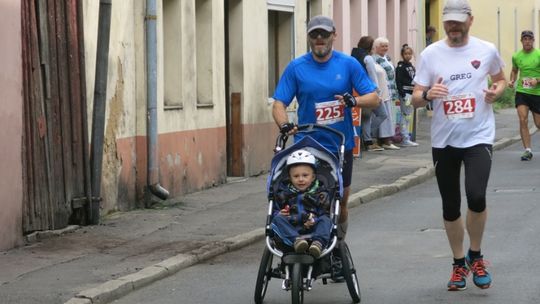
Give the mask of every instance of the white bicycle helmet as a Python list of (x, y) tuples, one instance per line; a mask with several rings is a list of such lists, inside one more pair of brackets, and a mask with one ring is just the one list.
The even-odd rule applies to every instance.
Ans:
[(289, 167), (293, 165), (302, 164), (306, 164), (310, 165), (314, 168), (316, 168), (316, 162), (317, 162), (315, 157), (311, 152), (304, 150), (300, 149), (295, 151), (288, 157), (287, 162), (287, 167)]

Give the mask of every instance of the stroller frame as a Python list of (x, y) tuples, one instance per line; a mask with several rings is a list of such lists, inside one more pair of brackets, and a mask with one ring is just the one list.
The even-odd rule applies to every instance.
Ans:
[[(281, 134), (276, 138), (275, 152), (267, 182), (268, 198), (268, 211), (265, 229), (265, 246), (259, 269), (255, 287), (254, 300), (256, 304), (262, 303), (266, 294), (269, 281), (273, 278), (282, 279), (281, 289), (291, 292), (291, 299), (293, 304), (299, 304), (304, 302), (304, 291), (311, 291), (315, 279), (321, 279), (326, 286), (328, 278), (338, 282), (338, 269), (342, 268), (342, 274), (354, 303), (359, 303), (361, 295), (356, 270), (348, 247), (345, 241), (337, 239), (337, 223), (340, 211), (340, 203), (343, 193), (342, 179), (341, 175), (343, 160), (345, 139), (342, 133), (332, 128), (322, 125), (309, 124), (298, 126), (298, 132), (302, 138), (292, 145), (285, 148), (288, 137), (286, 134)], [(308, 254), (301, 254), (282, 250), (276, 246), (271, 226), (274, 196), (274, 186), (285, 174), (282, 169), (286, 166), (287, 156), (293, 151), (300, 148), (310, 151), (324, 166), (323, 173), (317, 172), (317, 178), (326, 180), (330, 184), (333, 195), (330, 211), (330, 217), (332, 221), (331, 240), (318, 259)], [(312, 138), (309, 134), (315, 131), (321, 131), (335, 140), (339, 152), (337, 156)], [(280, 262), (277, 267), (273, 267), (273, 256), (280, 258)]]

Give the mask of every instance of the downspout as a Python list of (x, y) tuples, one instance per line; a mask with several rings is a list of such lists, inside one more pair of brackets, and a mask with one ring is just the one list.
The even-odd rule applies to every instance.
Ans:
[(157, 129), (157, 28), (156, 30), (157, 17), (156, 0), (146, 0), (146, 15), (145, 19), (146, 25), (146, 50), (147, 84), (147, 174), (147, 189), (153, 194), (159, 198), (165, 200), (169, 196), (169, 192), (159, 184), (158, 148), (157, 141), (158, 134)]
[(100, 214), (101, 188), (101, 181), (105, 122), (107, 85), (108, 79), (108, 61), (111, 15), (111, 0), (100, 0), (99, 13), (96, 61), (93, 113), (92, 126), (91, 153), (90, 157), (91, 167), (91, 187), (92, 195), (88, 212), (88, 223), (94, 225), (99, 223)]

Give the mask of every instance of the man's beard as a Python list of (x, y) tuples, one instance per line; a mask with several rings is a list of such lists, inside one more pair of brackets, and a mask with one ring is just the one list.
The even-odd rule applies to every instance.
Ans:
[(459, 31), (461, 33), (461, 35), (459, 36), (450, 37), (448, 34), (448, 37), (451, 43), (455, 45), (459, 45), (463, 43), (468, 35), (468, 30), (463, 30)]
[(319, 58), (323, 58), (327, 56), (331, 52), (332, 48), (332, 44), (328, 43), (323, 46), (325, 47), (318, 47), (314, 44), (313, 43), (311, 48), (314, 55)]

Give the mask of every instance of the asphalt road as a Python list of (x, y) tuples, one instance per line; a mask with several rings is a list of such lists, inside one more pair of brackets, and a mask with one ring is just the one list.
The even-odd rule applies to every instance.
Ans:
[[(374, 201), (351, 210), (347, 241), (359, 272), (363, 304), (449, 303), (476, 304), (540, 303), (539, 249), (540, 213), (540, 154), (530, 162), (522, 162), (518, 159), (522, 148), (519, 143), (496, 152), (488, 192), (488, 221), (482, 248), (486, 258), (491, 264), (490, 270), (494, 280), (491, 289), (479, 290), (469, 279), (468, 289), (461, 292), (448, 292), (445, 285), (450, 276), (452, 258), (442, 225), (440, 200), (438, 190), (434, 179), (391, 196)], [(264, 243), (260, 242), (203, 263), (196, 265), (121, 298), (113, 303), (176, 303), (189, 304), (212, 303), (253, 303), (254, 283)], [(324, 285), (318, 280), (312, 291), (306, 293), (305, 303), (351, 303), (345, 284), (332, 284)], [(273, 279), (270, 283), (265, 303), (290, 303), (290, 294), (280, 289), (281, 281)], [(533, 142), (539, 142), (540, 138), (538, 134), (533, 137)]]

